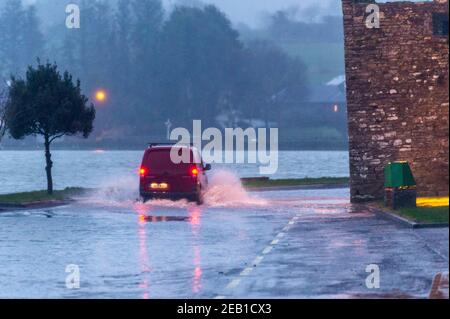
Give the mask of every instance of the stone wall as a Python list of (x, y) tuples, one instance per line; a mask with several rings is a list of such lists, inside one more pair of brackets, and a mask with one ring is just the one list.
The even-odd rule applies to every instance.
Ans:
[(418, 194), (424, 196), (448, 195), (449, 171), (449, 86), (448, 59), (449, 49), (448, 36), (436, 35), (433, 31), (433, 14), (439, 13), (448, 15), (448, 2), (444, 0), (417, 3), (405, 2), (377, 3), (380, 10), (380, 28), (368, 28), (366, 24), (368, 4), (375, 1), (342, 0), (344, 17), (349, 135), (351, 184), (351, 196), (353, 201), (378, 199), (383, 197), (384, 176), (383, 169), (385, 164), (391, 161), (402, 160), (410, 162), (418, 187)]

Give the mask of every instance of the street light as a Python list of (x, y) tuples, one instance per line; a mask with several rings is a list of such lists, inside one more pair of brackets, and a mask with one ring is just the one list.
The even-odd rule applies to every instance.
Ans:
[(102, 103), (106, 102), (107, 98), (107, 94), (105, 90), (101, 89), (100, 89), (95, 92), (95, 100), (100, 103)]

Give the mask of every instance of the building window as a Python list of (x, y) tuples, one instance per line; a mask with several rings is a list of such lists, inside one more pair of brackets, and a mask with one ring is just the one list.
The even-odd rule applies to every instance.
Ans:
[(443, 36), (448, 36), (449, 32), (449, 18), (447, 14), (439, 13), (433, 13), (433, 33), (434, 35)]

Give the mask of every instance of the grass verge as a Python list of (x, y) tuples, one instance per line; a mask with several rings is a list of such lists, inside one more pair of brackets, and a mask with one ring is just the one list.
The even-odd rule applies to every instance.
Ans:
[(242, 182), (245, 187), (258, 188), (276, 187), (295, 186), (301, 186), (324, 185), (330, 185), (349, 184), (349, 178), (343, 177), (336, 177), (338, 178), (330, 177), (324, 177), (322, 178), (314, 178), (292, 179), (243, 179)]
[[(47, 191), (37, 191), (0, 195), (0, 204), (20, 204), (35, 203), (53, 201), (60, 201), (69, 200), (73, 197), (81, 194), (87, 191), (89, 189), (74, 187), (54, 191), (53, 195), (48, 195)], [(243, 179), (242, 182), (245, 187), (254, 188), (265, 188), (276, 187), (297, 186), (320, 185), (333, 185), (348, 184), (349, 180), (348, 178), (339, 178), (326, 177), (322, 178), (314, 178), (292, 179), (269, 179), (259, 178)]]
[(10, 194), (0, 195), (0, 204), (22, 204), (42, 202), (55, 201), (59, 201), (70, 200), (74, 196), (81, 194), (87, 190), (83, 188), (70, 187), (63, 190), (58, 190), (54, 191), (53, 195), (49, 195), (46, 191), (38, 191), (18, 193)]
[(441, 224), (449, 222), (449, 206), (439, 206), (435, 207), (431, 206), (420, 206), (413, 208), (402, 208), (395, 210), (391, 208), (384, 205), (384, 202), (381, 201), (371, 204), (375, 207), (407, 219), (407, 220), (421, 224)]
[[(37, 191), (0, 195), (0, 204), (20, 204), (35, 203), (53, 201), (61, 201), (68, 200), (89, 190), (85, 188), (72, 187), (61, 190), (54, 191), (53, 195), (48, 195), (46, 191)], [(349, 180), (348, 178), (339, 178), (326, 177), (322, 178), (314, 178), (292, 179), (271, 179), (257, 178), (243, 179), (242, 182), (245, 187), (254, 188), (265, 188), (276, 187), (297, 186), (320, 185), (333, 185), (348, 184)]]
[(449, 206), (444, 206), (442, 207), (424, 207), (408, 208), (404, 208), (394, 211), (399, 215), (410, 220), (414, 221), (418, 223), (426, 224), (449, 223)]

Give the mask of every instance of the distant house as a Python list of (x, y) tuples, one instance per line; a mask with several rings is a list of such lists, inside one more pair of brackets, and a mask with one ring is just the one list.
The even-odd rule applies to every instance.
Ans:
[(346, 113), (346, 108), (345, 77), (340, 76), (323, 85), (308, 86), (307, 89), (308, 94), (302, 102), (303, 104), (307, 104), (316, 106), (321, 108), (329, 114), (328, 110), (334, 113)]
[(345, 85), (345, 76), (341, 75), (324, 84), (306, 86), (304, 90), (307, 93), (302, 96), (293, 98), (288, 100), (289, 107), (296, 115), (292, 117), (297, 122), (299, 126), (320, 126), (332, 128), (336, 128), (342, 134), (347, 135), (347, 107)]
[[(270, 99), (275, 102), (271, 112), (269, 126), (280, 128), (280, 142), (288, 148), (319, 149), (345, 149), (348, 145), (347, 114), (347, 108), (345, 84), (345, 75), (340, 75), (322, 84), (286, 88), (273, 95)], [(221, 114), (215, 118), (222, 128), (233, 126), (248, 127), (266, 127), (265, 119), (245, 119), (237, 113), (229, 112)]]

